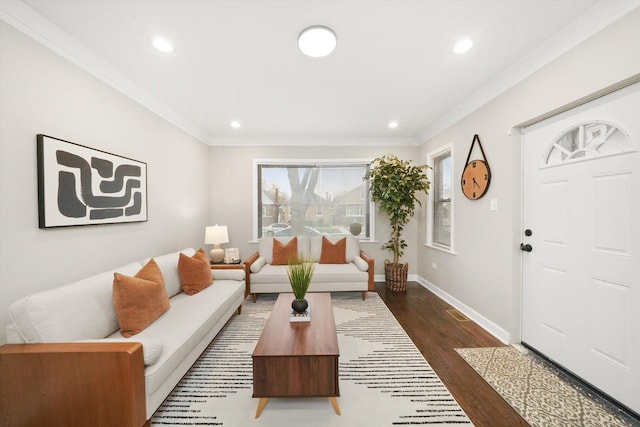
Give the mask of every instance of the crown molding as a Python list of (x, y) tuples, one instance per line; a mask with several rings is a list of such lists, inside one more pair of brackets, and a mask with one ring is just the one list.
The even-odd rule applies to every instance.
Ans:
[(208, 144), (214, 146), (360, 146), (419, 146), (419, 140), (414, 137), (364, 137), (342, 136), (320, 136), (316, 137), (302, 136), (294, 137), (290, 136), (272, 137), (214, 137), (209, 140)]
[(102, 59), (96, 54), (53, 23), (19, 0), (1, 0), (0, 5), (0, 19), (53, 51), (67, 60), (151, 111), (205, 144), (211, 136), (180, 114), (166, 105), (157, 98), (133, 82), (117, 69)]
[(555, 35), (536, 48), (519, 61), (511, 66), (471, 96), (438, 119), (433, 122), (418, 135), (419, 141), (425, 142), (447, 129), (519, 83), (582, 42), (640, 6), (640, 0), (615, 1), (601, 0)]
[(640, 6), (640, 0), (611, 1), (601, 0), (558, 33), (450, 111), (430, 124), (415, 137), (290, 137), (217, 137), (210, 134), (142, 88), (82, 44), (20, 0), (1, 0), (0, 5), (0, 19), (17, 29), (105, 83), (200, 141), (212, 146), (251, 146), (268, 144), (277, 146), (312, 145), (334, 146), (357, 145), (368, 145), (372, 146), (395, 145), (409, 146), (418, 145), (450, 127), (580, 43), (618, 19)]

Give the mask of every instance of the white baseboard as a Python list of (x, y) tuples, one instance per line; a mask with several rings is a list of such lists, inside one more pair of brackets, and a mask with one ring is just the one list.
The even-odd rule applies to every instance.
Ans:
[[(385, 275), (383, 274), (381, 275), (374, 275), (374, 282), (385, 282)], [(420, 277), (414, 274), (409, 274), (407, 278), (408, 281), (418, 281), (419, 278)]]
[[(467, 305), (444, 291), (432, 283), (416, 274), (409, 274), (406, 279), (412, 282), (417, 282), (444, 300), (463, 314), (476, 323), (483, 329), (498, 339), (505, 344), (511, 344), (511, 334)], [(375, 282), (384, 282), (384, 274), (374, 275)]]
[[(410, 274), (406, 280), (417, 282), (432, 292), (479, 325), (483, 329), (498, 339), (505, 344), (511, 344), (511, 334), (500, 327), (470, 307), (444, 291), (432, 283), (415, 274)], [(384, 274), (374, 276), (375, 282), (384, 282)]]
[(408, 279), (417, 281), (421, 285), (435, 294), (469, 318), (503, 343), (506, 344), (511, 344), (511, 338), (510, 333), (457, 299), (425, 279), (416, 275), (416, 279)]
[[(449, 304), (461, 312), (467, 317), (473, 321), (499, 340), (505, 344), (511, 344), (511, 337), (510, 333), (457, 299), (425, 279), (415, 274), (408, 275), (408, 281), (415, 281), (435, 294)], [(379, 282), (384, 282), (385, 278), (384, 274), (374, 276), (374, 281)]]

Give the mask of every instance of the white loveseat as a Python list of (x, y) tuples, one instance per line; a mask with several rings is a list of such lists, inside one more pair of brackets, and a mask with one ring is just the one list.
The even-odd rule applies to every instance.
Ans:
[[(333, 243), (346, 237), (346, 245), (345, 264), (325, 264), (319, 263), (322, 249), (322, 236), (296, 236), (299, 256), (307, 256), (315, 263), (312, 279), (308, 292), (361, 291), (363, 301), (366, 297), (366, 291), (374, 291), (374, 259), (361, 250), (358, 239), (352, 236), (324, 236)], [(286, 265), (273, 265), (273, 240), (276, 239), (283, 244), (289, 243), (295, 237), (263, 237), (259, 242), (258, 251), (245, 260), (247, 274), (247, 292), (251, 294), (255, 303), (259, 293), (274, 293), (291, 292)]]
[[(154, 258), (162, 274), (170, 301), (170, 308), (141, 332), (129, 338), (123, 338), (118, 329), (118, 323), (112, 300), (114, 272), (134, 276), (148, 260), (128, 264), (66, 285), (28, 296), (10, 305), (10, 316), (12, 323), (7, 328), (7, 343), (64, 343), (50, 346), (5, 346), (5, 352), (31, 352), (44, 347), (45, 354), (41, 357), (60, 357), (63, 352), (97, 348), (95, 343), (106, 343), (105, 348), (114, 348), (114, 342), (141, 343), (144, 366), (131, 366), (106, 375), (124, 383), (133, 382), (133, 388), (144, 389), (141, 397), (135, 392), (122, 400), (134, 399), (135, 411), (144, 413), (143, 423), (149, 419), (211, 341), (237, 310), (239, 314), (245, 295), (244, 270), (212, 270), (213, 284), (192, 296), (182, 292), (177, 266), (180, 251), (189, 257), (196, 252), (191, 248)], [(101, 371), (110, 367), (109, 355), (105, 355), (104, 365), (94, 367)], [(39, 384), (32, 384), (35, 399), (43, 399), (38, 393)], [(135, 425), (128, 419), (117, 421), (119, 425)], [(143, 372), (144, 378), (126, 378), (136, 376), (135, 372)], [(86, 387), (90, 391), (101, 384)], [(47, 356), (46, 348), (51, 348), (51, 354)], [(128, 352), (136, 351), (135, 344)], [(84, 384), (75, 386), (81, 391)], [(114, 412), (118, 408), (105, 408)], [(81, 401), (81, 396), (71, 397)]]

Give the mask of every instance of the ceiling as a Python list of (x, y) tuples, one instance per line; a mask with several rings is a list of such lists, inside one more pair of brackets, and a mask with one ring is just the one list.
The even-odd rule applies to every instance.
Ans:
[[(415, 144), (450, 125), (604, 26), (638, 6), (638, 1), (552, 0), (347, 1), (175, 0), (154, 1), (144, 0), (0, 0), (1, 17), (207, 144), (306, 144), (313, 140), (335, 145), (384, 143)], [(309, 25), (327, 25), (335, 31), (338, 39), (336, 52), (325, 58), (307, 58), (297, 48), (297, 35)], [(150, 45), (154, 36), (164, 36), (174, 44), (173, 53), (161, 53)], [(474, 47), (464, 55), (453, 54), (453, 44), (462, 37), (472, 38)], [(238, 130), (229, 126), (232, 119), (242, 122)], [(395, 130), (387, 126), (392, 119), (400, 123)]]

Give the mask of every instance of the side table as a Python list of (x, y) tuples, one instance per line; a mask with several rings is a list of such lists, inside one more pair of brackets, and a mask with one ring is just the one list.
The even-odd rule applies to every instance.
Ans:
[[(245, 283), (247, 285), (247, 280), (249, 273), (249, 267), (242, 262), (236, 264), (214, 263), (210, 262), (211, 268), (213, 270), (232, 270), (236, 269), (245, 271)], [(245, 298), (248, 296), (249, 292), (248, 286), (246, 285), (245, 288), (245, 295), (244, 293)]]

